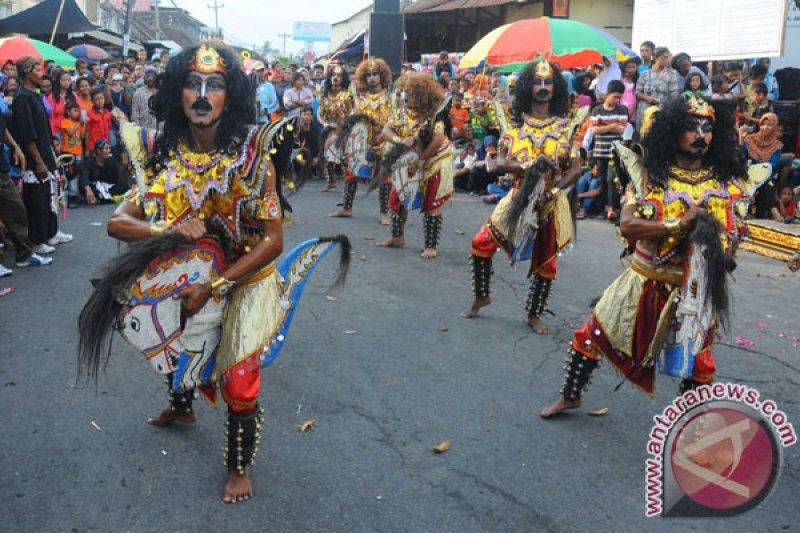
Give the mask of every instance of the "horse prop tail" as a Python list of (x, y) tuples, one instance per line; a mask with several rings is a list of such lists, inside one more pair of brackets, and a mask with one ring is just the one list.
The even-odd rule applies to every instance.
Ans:
[(262, 362), (262, 367), (268, 366), (276, 359), (284, 345), (303, 291), (310, 276), (322, 259), (331, 252), (336, 245), (340, 246), (339, 266), (335, 280), (328, 291), (343, 287), (349, 270), (352, 252), (352, 246), (348, 238), (344, 235), (314, 238), (300, 244), (287, 253), (276, 268), (285, 281), (284, 289), (281, 299), (281, 305), (287, 312), (276, 334), (265, 347)]

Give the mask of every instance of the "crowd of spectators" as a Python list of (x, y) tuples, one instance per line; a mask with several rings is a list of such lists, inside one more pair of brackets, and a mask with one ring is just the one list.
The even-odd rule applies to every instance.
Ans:
[[(155, 131), (159, 126), (147, 103), (156, 90), (155, 80), (170, 58), (166, 51), (148, 59), (145, 54), (106, 64), (78, 60), (74, 72), (59, 69), (51, 63), (5, 62), (0, 75), (0, 139), (5, 143), (0, 163), (0, 231), (14, 247), (18, 266), (50, 264), (55, 247), (73, 238), (58, 230), (58, 201), (69, 208), (119, 200), (129, 186), (130, 175), (122, 161), (118, 122), (123, 118)], [(797, 222), (797, 196), (800, 191), (800, 163), (798, 146), (783, 146), (783, 130), (778, 111), (782, 91), (768, 59), (695, 64), (687, 53), (672, 54), (670, 50), (647, 41), (640, 45), (640, 56), (620, 63), (613, 57), (589, 68), (563, 69), (572, 108), (589, 106), (589, 117), (580, 132), (583, 172), (573, 191), (579, 203), (577, 218), (600, 217), (615, 223), (619, 217), (621, 186), (612, 147), (614, 142), (634, 143), (646, 134), (659, 104), (687, 90), (727, 105), (735, 112), (743, 156), (754, 162), (767, 161), (773, 165), (774, 177), (758, 194), (754, 216), (790, 223)], [(497, 171), (498, 144), (506, 115), (513, 101), (516, 76), (487, 71), (460, 70), (445, 51), (430, 71), (452, 102), (448, 112), (448, 134), (455, 148), (455, 190), (478, 195), (487, 203), (497, 202), (510, 189), (511, 179)], [(292, 171), (309, 177), (315, 172), (321, 149), (320, 128), (317, 112), (327, 69), (321, 63), (307, 68), (296, 65), (255, 61), (249, 66), (258, 120), (261, 124), (285, 117), (300, 117)], [(411, 64), (405, 64), (402, 71), (415, 70)], [(11, 272), (2, 267), (0, 276)]]

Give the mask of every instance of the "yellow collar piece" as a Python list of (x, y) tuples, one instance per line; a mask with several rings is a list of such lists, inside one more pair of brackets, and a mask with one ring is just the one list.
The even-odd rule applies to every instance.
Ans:
[(226, 74), (226, 66), (224, 60), (216, 49), (207, 45), (202, 45), (195, 54), (190, 70), (203, 74), (211, 74), (215, 73)]

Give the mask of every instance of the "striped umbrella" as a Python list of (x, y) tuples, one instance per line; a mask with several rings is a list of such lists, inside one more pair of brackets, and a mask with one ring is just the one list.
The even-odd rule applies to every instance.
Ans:
[(601, 63), (603, 57), (610, 57), (619, 54), (635, 56), (632, 50), (611, 35), (591, 25), (574, 20), (541, 18), (523, 20), (501, 26), (486, 35), (465, 54), (459, 66), (463, 68), (474, 68), (485, 64), (503, 71), (519, 71), (528, 63), (543, 55), (563, 68), (569, 68)]
[(94, 45), (84, 44), (80, 44), (67, 49), (67, 52), (74, 57), (78, 59), (91, 60), (96, 60), (101, 61), (110, 58), (111, 56), (107, 51), (100, 47)]
[(22, 36), (12, 37), (13, 38), (0, 39), (0, 65), (9, 60), (16, 61), (21, 57), (26, 56), (32, 56), (43, 62), (49, 60), (53, 60), (59, 67), (75, 69), (75, 58), (58, 48), (42, 41)]

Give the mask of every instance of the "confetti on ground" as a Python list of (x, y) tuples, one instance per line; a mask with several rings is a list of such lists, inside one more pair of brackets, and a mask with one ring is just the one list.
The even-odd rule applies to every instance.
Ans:
[(161, 450), (162, 455), (166, 456), (167, 455), (168, 455), (166, 450), (161, 449), (163, 450)]
[(462, 229), (458, 229), (458, 228), (454, 230), (454, 234), (455, 233), (459, 235), (464, 235), (465, 233), (466, 232)]
[(317, 423), (316, 419), (311, 418), (313, 419), (309, 419), (298, 426), (299, 432), (304, 433), (310, 429), (317, 430)]
[(12, 287), (7, 287), (0, 289), (0, 297), (6, 296), (14, 290)]
[(609, 411), (609, 407), (606, 407), (592, 411), (588, 412), (589, 416), (599, 417), (606, 416)]
[(357, 333), (357, 330), (347, 330), (346, 329), (345, 334), (351, 335)]
[(441, 325), (438, 327), (438, 331), (441, 332), (445, 332), (449, 331), (449, 327), (445, 325)]
[(383, 498), (383, 496), (382, 495), (378, 495), (377, 497), (376, 495), (376, 500), (382, 500)]
[(743, 347), (752, 347), (756, 345), (757, 344), (753, 341), (745, 337), (740, 336), (736, 336), (735, 341), (736, 345)]
[(374, 237), (370, 236), (363, 236), (363, 240), (368, 241), (374, 240)]
[(336, 298), (332, 296), (328, 295), (326, 295), (325, 298), (330, 301), (335, 302), (336, 300)]
[(757, 325), (760, 328), (764, 329), (768, 329), (769, 327), (770, 326), (766, 323), (762, 322), (758, 322)]
[(360, 260), (363, 261), (367, 261), (367, 257), (366, 255), (362, 255), (361, 257), (360, 255)]
[(104, 225), (100, 222), (93, 222), (91, 223), (90, 224), (90, 225), (95, 226), (100, 226)]
[(448, 451), (451, 447), (451, 441), (448, 439), (441, 442), (432, 449), (437, 453), (444, 453)]
[(95, 421), (91, 421), (91, 425), (98, 431), (101, 431), (102, 429)]

